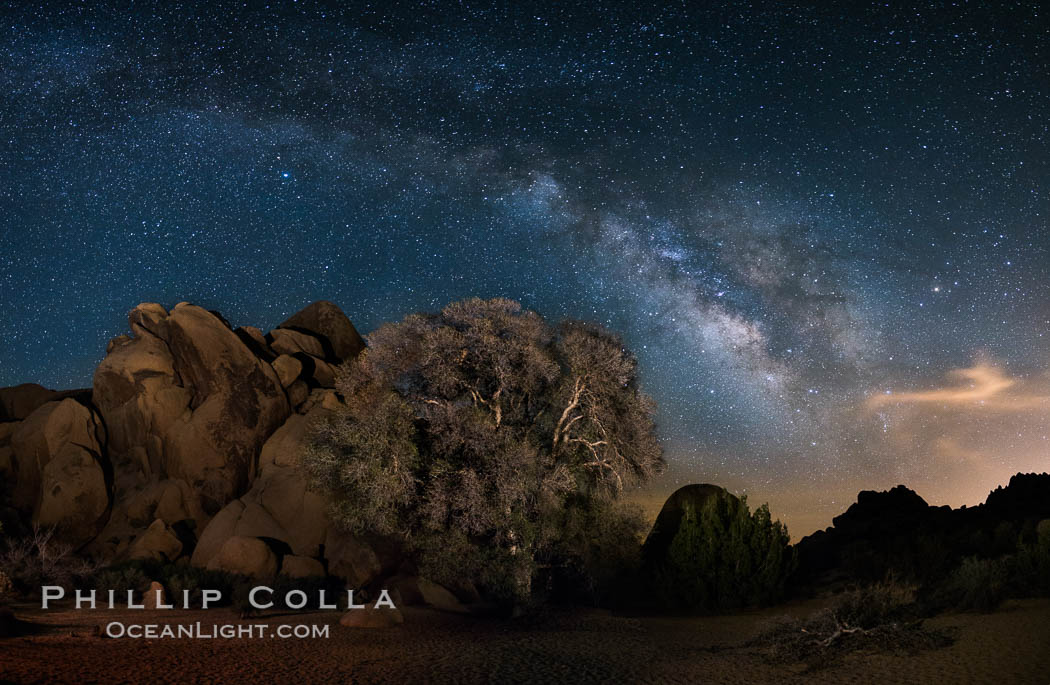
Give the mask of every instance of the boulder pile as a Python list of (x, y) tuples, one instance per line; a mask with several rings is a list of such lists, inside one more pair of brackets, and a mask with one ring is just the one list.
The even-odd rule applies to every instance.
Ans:
[(330, 525), (322, 496), (309, 490), (297, 462), (312, 423), (338, 407), (342, 399), (334, 389), (336, 366), (363, 351), (365, 343), (345, 314), (334, 303), (318, 300), (267, 333), (253, 327), (234, 328), (219, 314), (185, 302), (169, 310), (157, 303), (141, 303), (128, 314), (130, 333), (110, 340), (89, 390), (56, 392), (31, 383), (0, 389), (0, 480), (8, 484), (2, 499), (10, 515), (27, 525), (55, 527), (57, 538), (101, 559), (153, 559), (172, 562), (184, 558), (199, 566), (264, 578), (279, 573), (300, 577), (334, 574), (359, 587), (375, 579), (383, 568), (369, 544), (345, 535)]

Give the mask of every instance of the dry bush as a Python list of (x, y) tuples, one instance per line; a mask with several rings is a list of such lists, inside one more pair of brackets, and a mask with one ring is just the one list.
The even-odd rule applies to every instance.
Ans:
[(7, 574), (2, 570), (0, 570), (0, 598), (2, 598), (9, 594), (13, 589), (13, 583)]
[(42, 585), (58, 585), (67, 589), (88, 579), (100, 568), (100, 564), (89, 558), (83, 558), (76, 555), (72, 546), (54, 539), (54, 528), (42, 528), (35, 525), (30, 533), (24, 537), (5, 540), (6, 546), (0, 556), (0, 571), (8, 577), (14, 591), (26, 594), (37, 593)]
[(772, 661), (780, 663), (805, 663), (812, 668), (819, 668), (848, 653), (862, 651), (911, 653), (948, 646), (953, 641), (945, 633), (925, 628), (915, 603), (915, 588), (892, 583), (883, 583), (841, 594), (831, 606), (804, 619), (779, 618), (754, 641), (754, 645), (763, 649)]

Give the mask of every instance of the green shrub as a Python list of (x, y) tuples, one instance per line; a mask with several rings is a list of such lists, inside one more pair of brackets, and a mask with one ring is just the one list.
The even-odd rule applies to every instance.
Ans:
[(104, 568), (95, 575), (94, 588), (101, 591), (115, 590), (121, 598), (129, 590), (139, 593), (146, 591), (150, 583), (154, 581), (161, 583), (167, 591), (169, 601), (181, 607), (183, 600), (183, 592), (189, 590), (190, 606), (199, 606), (203, 589), (219, 590), (221, 598), (214, 606), (225, 606), (233, 602), (236, 586), (249, 582), (246, 577), (217, 570), (209, 570), (184, 564), (178, 564), (153, 560), (127, 560)]
[(126, 596), (126, 592), (130, 590), (139, 593), (145, 592), (149, 586), (152, 578), (146, 574), (140, 565), (132, 563), (124, 563), (111, 566), (100, 571), (96, 575), (94, 581), (94, 588), (103, 593), (112, 589), (120, 596)]
[(171, 572), (161, 574), (162, 580), (172, 599), (181, 603), (184, 591), (188, 591), (191, 605), (195, 605), (200, 602), (202, 589), (219, 590), (222, 594), (222, 599), (217, 603), (223, 606), (232, 602), (234, 589), (238, 582), (242, 581), (243, 577), (223, 571), (202, 569), (198, 567), (170, 565), (165, 569)]
[(796, 561), (785, 525), (772, 519), (767, 505), (762, 505), (752, 514), (744, 498), (737, 499), (726, 493), (708, 499), (698, 510), (687, 506), (668, 552), (667, 559), (655, 568), (652, 579), (654, 596), (664, 608), (691, 611), (722, 611), (770, 605), (784, 598), (787, 579), (794, 569)]

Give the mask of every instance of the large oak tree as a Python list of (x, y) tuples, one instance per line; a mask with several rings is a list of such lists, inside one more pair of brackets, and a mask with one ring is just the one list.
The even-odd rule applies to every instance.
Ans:
[(469, 579), (491, 593), (518, 600), (526, 599), (538, 567), (603, 563), (637, 530), (637, 523), (620, 504), (622, 494), (664, 467), (660, 447), (654, 432), (652, 400), (638, 388), (636, 361), (617, 336), (594, 324), (570, 321), (554, 326), (509, 299), (473, 299), (452, 303), (437, 314), (412, 314), (399, 323), (384, 325), (369, 336), (369, 347), (341, 369), (337, 384), (347, 407), (319, 427), (304, 460), (317, 485), (328, 494), (336, 522), (352, 532), (395, 535), (407, 542), (425, 573), (437, 580)]

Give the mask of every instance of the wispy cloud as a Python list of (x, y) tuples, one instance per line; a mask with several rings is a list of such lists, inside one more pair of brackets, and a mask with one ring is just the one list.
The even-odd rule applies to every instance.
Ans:
[(902, 392), (883, 391), (868, 398), (867, 405), (872, 408), (881, 408), (894, 405), (946, 405), (1006, 411), (1026, 411), (1040, 407), (1050, 407), (1050, 388), (1041, 387), (1037, 384), (1007, 375), (1004, 369), (987, 360), (982, 360), (969, 367), (951, 370), (947, 376), (954, 382), (949, 385), (916, 391)]

